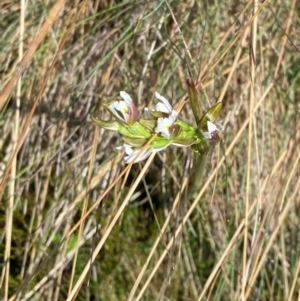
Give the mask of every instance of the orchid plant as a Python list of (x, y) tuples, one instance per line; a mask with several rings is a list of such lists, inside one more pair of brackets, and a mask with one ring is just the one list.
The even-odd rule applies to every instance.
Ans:
[(187, 147), (191, 146), (194, 151), (204, 155), (208, 153), (211, 143), (220, 141), (220, 137), (219, 132), (223, 130), (223, 126), (215, 122), (222, 106), (221, 102), (210, 108), (205, 114), (201, 114), (195, 83), (189, 79), (187, 81), (189, 97), (197, 125), (197, 129), (178, 118), (179, 114), (179, 110), (174, 109), (166, 98), (156, 92), (155, 95), (158, 100), (156, 106), (152, 110), (145, 108), (143, 114), (140, 114), (132, 99), (128, 93), (121, 91), (120, 95), (123, 100), (113, 102), (112, 104), (105, 104), (106, 109), (109, 111), (113, 118), (112, 120), (106, 121), (91, 117), (94, 122), (101, 127), (110, 130), (119, 132), (122, 136), (124, 143), (116, 149), (120, 150), (124, 150), (126, 155), (125, 160), (126, 163), (134, 163), (139, 162), (147, 158), (151, 153), (155, 153), (163, 150), (172, 145), (180, 147)]

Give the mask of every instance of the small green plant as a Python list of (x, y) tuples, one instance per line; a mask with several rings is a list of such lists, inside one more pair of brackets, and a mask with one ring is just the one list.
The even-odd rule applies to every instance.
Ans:
[(156, 97), (159, 101), (153, 110), (145, 108), (144, 113), (140, 114), (129, 94), (123, 91), (120, 92), (120, 96), (124, 99), (120, 101), (116, 101), (109, 105), (105, 104), (106, 108), (114, 118), (114, 120), (104, 121), (91, 116), (92, 120), (99, 126), (109, 130), (118, 131), (122, 136), (124, 144), (116, 148), (119, 150), (124, 150), (126, 154), (125, 159), (125, 163), (135, 163), (144, 160), (152, 153), (161, 151), (172, 145), (180, 147), (186, 147), (191, 146), (194, 151), (204, 155), (208, 153), (211, 142), (216, 142), (220, 141), (219, 132), (223, 130), (223, 126), (215, 122), (222, 106), (221, 101), (213, 106), (203, 115), (201, 112), (195, 84), (190, 78), (187, 82), (189, 98), (197, 124), (196, 128), (190, 125), (178, 118), (181, 109), (174, 109), (166, 98), (156, 92)]

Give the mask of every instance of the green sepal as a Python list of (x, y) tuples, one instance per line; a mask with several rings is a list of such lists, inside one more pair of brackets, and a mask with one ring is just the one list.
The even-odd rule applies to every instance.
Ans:
[(109, 111), (109, 112), (112, 116), (113, 117), (119, 120), (114, 114), (111, 109), (109, 105), (106, 103), (104, 103), (103, 106), (105, 109)]
[[(124, 136), (135, 138), (139, 138), (135, 136), (129, 131), (129, 130), (127, 126), (119, 125), (119, 133)], [(142, 136), (141, 138), (143, 138)]]
[(194, 151), (198, 153), (203, 155), (207, 155), (208, 151), (209, 151), (209, 147), (210, 145), (208, 140), (202, 140), (200, 143), (192, 145), (193, 152)]
[(195, 131), (181, 131), (181, 133), (176, 137), (174, 137), (174, 141), (178, 139), (186, 139), (195, 138), (196, 141), (198, 137), (197, 136)]
[(115, 131), (119, 131), (119, 123), (116, 121), (105, 121), (98, 119), (93, 116), (90, 116), (90, 117), (94, 123), (103, 128), (108, 130)]
[(154, 129), (156, 125), (156, 120), (141, 119), (140, 118), (139, 123), (142, 125), (150, 132), (154, 132)]
[(130, 137), (133, 138), (150, 138), (151, 136), (151, 135), (143, 125), (138, 122), (133, 122), (135, 123), (126, 126), (120, 125), (119, 128), (119, 132), (124, 136)]
[(197, 131), (196, 129), (190, 126), (184, 122), (180, 120), (178, 120), (174, 123), (177, 125), (181, 127), (181, 131), (179, 133), (175, 138), (182, 139), (187, 139), (193, 137), (197, 139), (198, 138)]
[(157, 137), (152, 141), (151, 146), (154, 149), (161, 149), (167, 146), (168, 144), (169, 146), (172, 142), (171, 140), (163, 137)]
[(188, 131), (195, 130), (194, 128), (186, 123), (179, 119), (178, 118), (175, 122), (175, 124), (178, 124), (182, 129), (182, 131)]
[(165, 118), (169, 117), (170, 114), (164, 112), (158, 111), (151, 111), (150, 113), (152, 117), (156, 119), (161, 118)]
[(151, 133), (149, 133), (149, 132), (143, 125), (138, 122), (135, 122), (129, 126), (129, 130), (135, 135), (138, 137), (146, 138), (150, 138), (151, 137)]
[(191, 138), (177, 139), (178, 138), (174, 139), (173, 138), (173, 143), (174, 143), (184, 146), (189, 146), (194, 144), (197, 143), (197, 138), (193, 137), (189, 137)]
[(203, 116), (200, 121), (198, 125), (198, 129), (203, 130), (205, 130), (207, 127), (207, 121), (209, 121), (213, 122), (216, 120), (220, 113), (220, 111), (222, 107), (222, 102), (220, 102), (216, 104), (209, 109), (208, 110)]
[(172, 139), (174, 137), (178, 137), (182, 131), (182, 127), (181, 126), (177, 124), (173, 124), (169, 129), (169, 131), (171, 135)]
[(147, 139), (141, 138), (134, 138), (125, 136), (121, 137), (123, 138), (124, 142), (134, 147), (139, 148), (143, 146), (147, 141)]

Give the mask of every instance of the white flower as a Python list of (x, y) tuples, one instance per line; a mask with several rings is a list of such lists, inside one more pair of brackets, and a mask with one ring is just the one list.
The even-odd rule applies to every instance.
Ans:
[(168, 100), (157, 92), (155, 94), (156, 98), (157, 98), (162, 102), (157, 103), (156, 107), (156, 111), (163, 112), (169, 114), (171, 114), (173, 110), (173, 109), (171, 105)]
[(131, 145), (124, 143), (123, 145), (116, 147), (118, 151), (119, 150), (124, 150), (127, 155), (129, 155), (133, 152), (132, 147)]
[(203, 136), (208, 139), (212, 140), (219, 141), (220, 139), (218, 132), (222, 131), (225, 128), (222, 125), (218, 124), (216, 124), (208, 120), (207, 123), (207, 127), (208, 131), (207, 132), (203, 132)]
[(152, 146), (146, 147), (137, 148), (133, 149), (134, 148), (130, 145), (128, 144), (124, 144), (116, 148), (119, 150), (124, 150), (126, 154), (125, 158), (124, 159), (126, 164), (132, 163), (136, 163), (144, 160), (149, 157), (150, 154), (158, 152), (166, 148), (171, 144), (168, 144), (162, 147), (156, 149), (151, 147)]
[(177, 117), (177, 112), (175, 111), (173, 111), (169, 117), (164, 117), (158, 118), (157, 123), (155, 130), (156, 133), (159, 133), (164, 137), (168, 139), (170, 138), (170, 129), (172, 125), (173, 125)]
[[(157, 103), (155, 107), (156, 108), (151, 111), (154, 112), (160, 112), (165, 113), (169, 115), (174, 114), (172, 115), (176, 115), (177, 118), (178, 113), (179, 112), (175, 111), (167, 99), (161, 95), (157, 92), (155, 94), (156, 98), (160, 100), (161, 101)], [(153, 119), (152, 115), (151, 117), (151, 112), (147, 107), (146, 109), (145, 107), (144, 112), (147, 118), (149, 118)]]
[(142, 148), (133, 149), (131, 145), (127, 144), (123, 144), (123, 145), (116, 148), (119, 150), (124, 150), (126, 154), (125, 158), (125, 163), (129, 164), (130, 163), (134, 162), (135, 163), (139, 162), (145, 159), (150, 155), (152, 151), (150, 148), (146, 148), (143, 150), (140, 149)]
[(129, 94), (124, 91), (120, 91), (120, 95), (123, 99), (123, 101), (117, 101), (109, 105), (110, 110), (113, 115), (120, 120), (126, 123), (136, 121), (138, 116), (138, 111), (133, 102), (132, 99)]

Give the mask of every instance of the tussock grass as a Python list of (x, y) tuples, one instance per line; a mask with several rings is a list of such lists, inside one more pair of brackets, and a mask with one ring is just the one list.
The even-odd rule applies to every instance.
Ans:
[[(8, 0), (1, 2), (0, 75), (1, 137), (0, 141), (1, 201), (1, 300), (299, 300), (300, 243), (299, 226), (300, 209), (299, 90), (300, 61), (298, 37), (300, 15), (298, 1), (167, 1), (39, 1), (19, 2)], [(225, 127), (222, 143), (209, 154), (202, 179), (189, 177), (193, 155), (190, 149), (170, 148), (141, 164), (125, 166), (116, 148), (120, 141), (118, 135), (98, 128), (88, 119), (91, 113), (103, 119), (109, 118), (101, 105), (117, 98), (120, 90), (127, 91), (141, 110), (153, 103), (155, 90), (167, 97), (173, 104), (187, 97), (185, 80), (189, 75), (197, 82), (202, 108), (206, 109), (218, 101), (224, 101), (220, 121)], [(192, 112), (188, 102), (181, 113), (182, 119), (194, 123)]]

